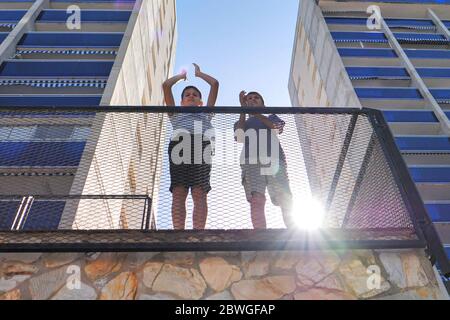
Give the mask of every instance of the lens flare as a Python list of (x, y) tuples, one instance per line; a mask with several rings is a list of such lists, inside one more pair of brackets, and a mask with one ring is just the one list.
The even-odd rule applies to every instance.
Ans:
[(316, 199), (307, 196), (305, 197), (294, 199), (294, 203), (292, 211), (294, 221), (298, 229), (313, 231), (321, 228), (323, 224), (325, 216), (325, 210), (322, 204)]

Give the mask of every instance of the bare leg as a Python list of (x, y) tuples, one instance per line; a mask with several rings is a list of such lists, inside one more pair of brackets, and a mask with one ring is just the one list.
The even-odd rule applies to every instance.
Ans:
[(194, 205), (193, 216), (193, 229), (200, 230), (205, 229), (207, 218), (208, 211), (207, 198), (207, 193), (200, 187), (194, 186), (191, 191)]
[(260, 193), (254, 192), (250, 201), (251, 211), (251, 216), (252, 222), (254, 229), (266, 229), (265, 208), (265, 202), (266, 200), (264, 195)]
[(186, 210), (186, 200), (188, 193), (188, 189), (182, 186), (174, 187), (172, 194), (172, 217), (173, 225), (174, 229), (179, 230), (185, 230)]
[(283, 197), (281, 200), (281, 207), (284, 223), (286, 227), (286, 228), (290, 229), (295, 227), (296, 225), (294, 219), (292, 215), (292, 198), (290, 197)]

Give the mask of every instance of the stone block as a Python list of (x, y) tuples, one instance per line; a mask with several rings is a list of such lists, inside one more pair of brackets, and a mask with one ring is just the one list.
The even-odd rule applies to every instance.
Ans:
[(285, 295), (292, 293), (296, 289), (295, 276), (272, 276), (261, 279), (251, 280), (242, 280), (233, 284), (231, 287), (231, 292), (236, 300), (274, 300), (282, 298)]
[(136, 294), (138, 281), (134, 273), (130, 272), (123, 272), (110, 281), (101, 291), (99, 299), (102, 300), (134, 300)]
[(97, 298), (97, 294), (94, 288), (91, 287), (84, 283), (80, 283), (80, 287), (71, 289), (67, 286), (63, 286), (51, 299), (52, 300), (94, 300)]
[(65, 285), (70, 274), (67, 271), (67, 267), (62, 267), (30, 279), (29, 282), (29, 288), (32, 300), (46, 300)]
[(242, 273), (238, 267), (230, 264), (222, 258), (218, 257), (209, 257), (202, 260), (199, 265), (201, 273), (209, 286), (214, 290), (218, 292), (222, 291), (230, 286), (234, 282), (239, 281), (242, 277)]
[(153, 284), (153, 291), (174, 294), (183, 299), (200, 299), (203, 295), (207, 286), (201, 275), (197, 270), (193, 269), (184, 268), (168, 264), (165, 264)]

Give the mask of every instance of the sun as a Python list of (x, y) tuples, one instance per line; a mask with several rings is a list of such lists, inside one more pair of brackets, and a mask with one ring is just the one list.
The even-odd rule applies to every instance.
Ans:
[(312, 231), (320, 229), (323, 225), (325, 217), (325, 211), (324, 207), (318, 200), (313, 198), (314, 197), (306, 196), (304, 197), (294, 198), (294, 201), (292, 209), (292, 215), (297, 228), (304, 230)]

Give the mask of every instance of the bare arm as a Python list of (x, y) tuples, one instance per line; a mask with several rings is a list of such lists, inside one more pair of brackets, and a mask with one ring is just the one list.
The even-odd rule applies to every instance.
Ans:
[(277, 129), (277, 128), (272, 121), (268, 119), (269, 118), (261, 114), (255, 114), (254, 116), (261, 120), (269, 129)]
[[(238, 121), (235, 126), (235, 131), (239, 129), (241, 129), (243, 132), (245, 129), (246, 113), (241, 113)], [(241, 91), (239, 95), (239, 97), (240, 103), (242, 107), (246, 107), (247, 105), (246, 100), (246, 96), (245, 91)], [(236, 135), (235, 136), (235, 140), (238, 142), (243, 142), (243, 139), (242, 139)]]
[(207, 82), (211, 87), (206, 106), (211, 107), (215, 106), (215, 104), (217, 99), (219, 87), (219, 81), (209, 75), (204, 73), (200, 71), (200, 67), (196, 64), (194, 62), (195, 70), (195, 76), (200, 78)]
[(179, 81), (182, 80), (186, 80), (186, 72), (182, 72), (182, 73), (166, 80), (162, 85), (163, 89), (164, 97), (166, 105), (167, 106), (176, 106), (172, 91), (172, 87)]

